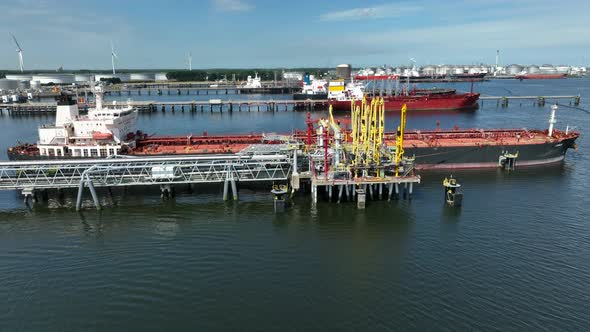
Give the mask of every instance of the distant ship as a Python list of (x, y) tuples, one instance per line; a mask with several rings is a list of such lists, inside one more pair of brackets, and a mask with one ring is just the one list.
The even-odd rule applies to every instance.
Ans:
[(520, 80), (527, 79), (561, 79), (566, 77), (566, 74), (560, 73), (546, 73), (548, 74), (540, 73), (533, 73), (535, 74), (527, 73), (525, 73), (527, 72), (516, 75), (515, 74), (515, 78)]
[(306, 74), (303, 81), (302, 91), (293, 95), (293, 100), (326, 100), (328, 97), (328, 93), (327, 88), (328, 82), (321, 79), (317, 79), (310, 75)]
[[(478, 108), (479, 93), (458, 93), (453, 89), (435, 90), (429, 91), (428, 89), (414, 90), (409, 91), (407, 89), (398, 94), (383, 96), (384, 102), (385, 110), (400, 110), (404, 103), (407, 107), (408, 111), (447, 110), (473, 110)], [(342, 82), (330, 82), (330, 89), (328, 97), (329, 103), (335, 111), (349, 111), (352, 98), (356, 99), (357, 105), (360, 105), (362, 98), (366, 95), (364, 83), (356, 82), (352, 82), (345, 84)], [(339, 86), (331, 85), (336, 83), (342, 84)], [(370, 95), (367, 100), (370, 102)]]

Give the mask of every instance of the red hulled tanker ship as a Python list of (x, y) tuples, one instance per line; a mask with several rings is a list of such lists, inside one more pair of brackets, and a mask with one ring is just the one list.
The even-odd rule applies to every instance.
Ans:
[[(125, 141), (119, 139), (122, 132), (113, 130), (130, 128), (126, 122), (118, 126), (111, 116), (84, 119), (76, 115), (77, 110), (74, 102), (69, 99), (65, 105), (58, 104), (55, 125), (40, 127), (40, 144), (20, 144), (8, 149), (8, 157), (12, 160), (74, 159), (111, 157), (116, 155), (139, 156), (228, 154), (237, 153), (254, 144), (278, 144), (284, 141), (277, 135), (252, 134), (240, 135), (209, 135), (205, 133), (201, 135), (177, 136), (147, 136), (137, 132), (125, 135)], [(405, 156), (415, 157), (415, 168), (422, 169), (487, 168), (500, 167), (509, 161), (521, 166), (549, 164), (562, 161), (570, 148), (575, 148), (575, 142), (580, 134), (574, 131), (560, 131), (553, 128), (556, 105), (552, 110), (549, 130), (505, 129), (478, 129), (460, 130), (456, 128), (450, 130), (406, 131), (404, 137)], [(308, 130), (281, 136), (306, 144), (314, 144), (315, 139), (314, 121), (308, 120)], [(96, 131), (78, 132), (76, 126), (81, 121), (85, 123), (89, 121), (102, 130), (100, 137), (96, 135)], [(384, 138), (388, 146), (395, 146), (396, 133), (385, 133)], [(115, 109), (107, 111), (115, 114), (114, 119), (118, 119), (118, 114), (125, 112), (133, 116), (128, 109)], [(349, 141), (349, 131), (344, 130), (345, 141)], [(74, 116), (72, 120), (63, 117), (66, 113)], [(67, 136), (68, 130), (77, 135), (71, 137)], [(108, 112), (102, 109), (100, 114)]]
[[(478, 108), (479, 93), (454, 93), (452, 94), (420, 94), (406, 96), (402, 95), (398, 96), (383, 96), (385, 109), (389, 111), (394, 110), (399, 110), (405, 103), (409, 111), (452, 110), (473, 110)], [(346, 111), (350, 110), (351, 104), (351, 100), (330, 100), (329, 103), (335, 111)], [(361, 101), (357, 99), (356, 104), (360, 106)], [(372, 98), (368, 97), (366, 101), (370, 102)]]
[(559, 79), (566, 78), (566, 74), (552, 74), (536, 73), (538, 74), (532, 73), (527, 73), (523, 74), (515, 75), (515, 78), (520, 80), (527, 79)]
[[(471, 92), (467, 93), (458, 93), (453, 89), (415, 89), (411, 90), (407, 88), (401, 92), (383, 96), (385, 111), (399, 111), (405, 103), (408, 111), (453, 110), (474, 110), (478, 108), (479, 94)], [(367, 96), (367, 100), (370, 104), (371, 98), (366, 90), (366, 86), (361, 82), (352, 82), (345, 84), (341, 82), (342, 85), (332, 85), (337, 83), (331, 83), (328, 96), (329, 103), (335, 111), (349, 111), (351, 106), (351, 102), (354, 98), (359, 107), (364, 96)]]

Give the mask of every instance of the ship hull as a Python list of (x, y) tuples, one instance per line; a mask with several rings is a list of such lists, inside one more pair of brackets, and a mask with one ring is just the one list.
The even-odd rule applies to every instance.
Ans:
[[(385, 97), (384, 102), (385, 110), (392, 111), (399, 111), (405, 103), (408, 111), (420, 111), (443, 110), (473, 110), (478, 108), (478, 104), (479, 94), (461, 94), (459, 95), (427, 96), (391, 97)], [(351, 101), (344, 101), (330, 100), (329, 102), (335, 111), (350, 111), (351, 107)], [(362, 101), (358, 100), (356, 103), (360, 106)], [(371, 98), (366, 98), (369, 103)]]
[(327, 93), (313, 94), (309, 94), (297, 93), (293, 95), (293, 100), (324, 100), (328, 99), (328, 95)]
[(519, 80), (528, 79), (561, 79), (566, 77), (566, 74), (527, 74), (523, 75), (518, 75), (514, 77), (517, 79), (521, 79)]
[[(470, 144), (459, 146), (415, 146), (411, 143), (404, 144), (405, 157), (415, 157), (415, 168), (422, 170), (451, 169), (496, 168), (501, 167), (501, 156), (508, 154), (518, 154), (515, 164), (517, 167), (543, 165), (561, 162), (565, 157), (567, 150), (575, 147), (576, 136), (557, 140), (553, 140), (540, 143), (530, 144), (483, 145), (475, 144)], [(131, 151), (130, 155), (141, 156), (184, 155), (191, 155), (215, 153), (223, 153), (223, 150), (208, 148), (210, 149), (188, 150), (185, 145), (178, 145), (167, 150), (157, 151), (143, 151), (137, 154)], [(79, 157), (57, 157), (41, 156), (37, 154), (18, 154), (9, 152), (9, 160), (46, 160), (69, 159), (84, 159)], [(233, 153), (238, 152), (232, 150), (224, 153)], [(249, 145), (245, 144), (242, 148)]]
[(458, 169), (481, 168), (496, 168), (501, 166), (501, 156), (507, 154), (518, 154), (516, 161), (516, 166), (531, 166), (542, 165), (560, 162), (564, 160), (567, 150), (574, 147), (576, 138), (567, 138), (560, 141), (537, 144), (515, 145), (506, 145), (442, 147), (404, 147), (405, 152), (404, 155), (408, 157), (415, 156), (416, 169)]

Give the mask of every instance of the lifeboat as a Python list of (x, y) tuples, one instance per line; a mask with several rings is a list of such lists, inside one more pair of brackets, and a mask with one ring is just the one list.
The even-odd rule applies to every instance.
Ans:
[(109, 132), (110, 133), (100, 132), (92, 132), (92, 138), (96, 140), (102, 140), (111, 139), (113, 138), (113, 134)]

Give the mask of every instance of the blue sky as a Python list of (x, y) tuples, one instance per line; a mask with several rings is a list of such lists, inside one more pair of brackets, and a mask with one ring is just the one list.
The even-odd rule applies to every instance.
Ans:
[(294, 1), (248, 0), (152, 1), (128, 0), (77, 1), (63, 0), (1, 0), (0, 5), (0, 29), (5, 35), (0, 41), (0, 69), (14, 69), (18, 68), (18, 58), (9, 33), (14, 33), (23, 48), (25, 68), (110, 69), (110, 43), (112, 39), (119, 57), (117, 68), (186, 68), (188, 51), (193, 53), (193, 68), (232, 67), (269, 67), (334, 66), (340, 63), (351, 63), (355, 66), (408, 63), (410, 57), (416, 58), (418, 64), (453, 64), (494, 63), (496, 48), (501, 52), (500, 63), (546, 63), (579, 65), (590, 61), (590, 26), (587, 22), (590, 9), (590, 1), (521, 0), (403, 1), (298, 0)]

